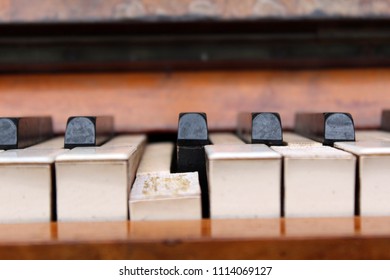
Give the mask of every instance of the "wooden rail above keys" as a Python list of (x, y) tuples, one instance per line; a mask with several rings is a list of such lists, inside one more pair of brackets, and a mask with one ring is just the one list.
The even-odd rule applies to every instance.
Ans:
[(45, 114), (53, 117), (54, 130), (58, 133), (64, 133), (67, 118), (71, 115), (113, 115), (115, 119), (115, 132), (177, 131), (177, 117), (180, 112), (207, 112), (209, 130), (232, 130), (236, 128), (237, 114), (243, 111), (274, 111), (280, 113), (284, 129), (293, 128), (295, 113), (299, 111), (345, 111), (352, 114), (357, 128), (368, 127), (380, 127), (381, 109), (390, 108), (390, 95), (386, 94), (390, 86), (390, 70), (382, 68), (370, 69), (339, 69), (333, 70), (279, 71), (259, 70), (253, 71), (151, 72), (55, 74), (34, 74), (4, 75), (0, 77), (0, 115), (8, 116)]
[(390, 259), (390, 217), (373, 217), (371, 218), (333, 218), (225, 220), (167, 221), (143, 222), (63, 223), (32, 224), (0, 224), (0, 259)]

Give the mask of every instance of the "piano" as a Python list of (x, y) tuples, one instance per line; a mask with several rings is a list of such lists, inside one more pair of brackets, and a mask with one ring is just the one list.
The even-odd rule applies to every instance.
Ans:
[[(179, 112), (206, 112), (210, 132), (234, 131), (239, 112), (279, 112), (284, 129), (293, 129), (296, 112), (351, 112), (357, 129), (376, 129), (380, 127), (381, 110), (390, 108), (390, 96), (386, 93), (390, 87), (390, 34), (388, 29), (390, 12), (382, 6), (354, 1), (330, 5), (326, 0), (291, 3), (284, 1), (242, 1), (239, 8), (229, 2), (189, 0), (183, 1), (110, 1), (97, 5), (94, 0), (57, 4), (51, 1), (42, 0), (40, 5), (32, 7), (15, 0), (0, 8), (0, 115), (9, 117), (45, 115), (53, 117), (54, 134), (64, 135), (68, 116), (114, 115), (116, 134), (146, 133), (153, 142), (175, 138)], [(67, 222), (0, 224), (0, 259), (390, 259), (390, 217), (357, 217), (227, 219), (209, 219), (181, 221)]]

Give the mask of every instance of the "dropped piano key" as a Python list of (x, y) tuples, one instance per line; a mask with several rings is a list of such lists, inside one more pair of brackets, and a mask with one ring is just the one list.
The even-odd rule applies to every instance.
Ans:
[(0, 195), (0, 222), (7, 223), (50, 222), (55, 216), (55, 209), (54, 168), (54, 162), (56, 157), (67, 151), (63, 149), (49, 149), (30, 149), (10, 150), (0, 153), (0, 174), (1, 178)]
[(210, 143), (208, 136), (207, 118), (205, 113), (181, 113), (179, 117), (177, 142), (176, 157), (176, 167), (175, 172), (179, 173), (194, 172), (198, 172), (200, 185), (201, 185), (202, 205), (202, 214), (204, 218), (209, 218), (209, 209), (208, 186), (205, 162), (204, 146)]
[(304, 136), (320, 142), (326, 145), (333, 145), (334, 142), (349, 141), (355, 141), (355, 134), (354, 123), (352, 117), (349, 113), (331, 112), (333, 113), (297, 113), (296, 118), (295, 131), (300, 134)]
[(155, 173), (148, 175), (139, 175), (136, 179), (131, 190), (129, 203), (130, 215), (130, 220), (193, 220), (202, 218), (201, 197), (201, 193), (197, 171), (187, 173), (175, 173), (171, 174), (167, 173)]
[(140, 165), (137, 171), (137, 176), (130, 193), (129, 206), (131, 220), (170, 220), (201, 219), (201, 201), (199, 181), (197, 173), (177, 173), (171, 174), (170, 171), (173, 148), (173, 143), (154, 143), (146, 146)]
[(129, 206), (131, 220), (176, 220), (201, 219), (201, 195), (199, 181), (197, 172), (187, 173), (177, 173), (171, 174), (170, 171), (173, 149), (174, 147), (172, 143), (154, 143), (146, 146), (146, 148), (139, 167), (137, 171), (137, 176), (130, 193)]
[(114, 133), (113, 118), (109, 116), (77, 116), (73, 117), (69, 117), (66, 128), (64, 143), (65, 148), (72, 149), (70, 148), (80, 147), (97, 146), (101, 145), (112, 137)]
[(55, 166), (57, 187), (57, 215), (58, 221), (102, 221), (127, 220), (128, 216), (128, 201), (130, 188), (134, 180), (140, 157), (140, 150), (143, 150), (143, 144), (146, 137), (139, 137), (140, 143), (134, 143), (130, 145), (93, 147), (77, 147), (64, 154), (59, 156), (56, 160)]
[(9, 149), (18, 149), (27, 147), (36, 144), (45, 140), (53, 136), (53, 132), (52, 125), (52, 121), (50, 117), (22, 117), (18, 118), (0, 118), (0, 149), (8, 150)]
[(358, 185), (357, 200), (361, 216), (390, 216), (390, 188), (389, 190), (390, 174), (389, 170), (390, 162), (390, 141), (383, 141), (373, 140), (371, 141), (343, 142), (335, 143), (335, 147), (352, 153), (358, 156)]
[(352, 217), (355, 212), (355, 170), (356, 158), (351, 154), (331, 147), (323, 146), (285, 146), (281, 147), (271, 147), (283, 156), (283, 187), (282, 191), (283, 211), (285, 217), (326, 217), (347, 216)]
[(298, 134), (291, 132), (284, 132), (283, 135), (284, 145), (289, 146), (308, 146), (306, 147), (313, 146), (322, 146), (322, 143), (313, 140), (302, 136)]
[(219, 132), (217, 133), (211, 133), (209, 137), (211, 143), (215, 145), (223, 145), (228, 144), (226, 145), (236, 144), (241, 145), (246, 143), (242, 140), (236, 135), (232, 133), (227, 133)]
[(207, 169), (209, 182), (210, 202), (210, 216), (212, 219), (229, 218), (237, 218), (280, 217), (281, 201), (281, 156), (264, 144), (254, 144), (250, 145), (244, 144), (239, 145), (235, 144), (231, 145), (223, 144), (221, 145), (209, 145), (205, 147), (207, 162)]
[(137, 176), (143, 176), (141, 175), (147, 176), (155, 174), (159, 175), (162, 174), (170, 174), (171, 163), (173, 152), (174, 147), (173, 143), (167, 142), (163, 143), (152, 143), (147, 145), (144, 152), (139, 166), (137, 170)]
[(240, 137), (247, 143), (255, 144), (263, 144), (277, 146), (283, 144), (283, 139), (282, 126), (280, 117), (278, 113), (262, 112), (256, 113), (243, 113), (239, 114), (238, 119), (238, 125), (237, 132)]

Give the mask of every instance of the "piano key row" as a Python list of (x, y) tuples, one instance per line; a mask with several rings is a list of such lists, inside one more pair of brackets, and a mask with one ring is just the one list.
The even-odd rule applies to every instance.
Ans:
[[(146, 150), (141, 160), (141, 156), (146, 137), (133, 135), (116, 137), (100, 147), (75, 148), (69, 151), (59, 148), (64, 138), (60, 137), (25, 149), (0, 152), (0, 174), (2, 181), (0, 192), (0, 221), (4, 223), (49, 221), (55, 218), (60, 221), (115, 220), (128, 220), (128, 204), (131, 219), (201, 219), (199, 183), (193, 173), (170, 174), (173, 143), (159, 143), (146, 145)], [(353, 216), (355, 212), (355, 158), (351, 153), (358, 155), (360, 180), (360, 215), (389, 215), (387, 183), (389, 179), (386, 170), (390, 163), (390, 143), (383, 141), (358, 141), (354, 143), (335, 143), (350, 153), (316, 143), (299, 145), (295, 141), (288, 142), (289, 146), (269, 147), (263, 144), (246, 145), (237, 137), (232, 134), (211, 134), (210, 138), (215, 145), (206, 145), (207, 170), (210, 193), (210, 208), (211, 218), (279, 217), (282, 213), (286, 217)], [(369, 134), (385, 136), (384, 132), (362, 132), (366, 140)], [(301, 137), (291, 134), (292, 138), (296, 137), (301, 141)], [(135, 180), (130, 194), (130, 184)], [(57, 185), (53, 189), (54, 179)], [(140, 168), (135, 169), (140, 161)]]
[[(209, 176), (211, 218), (250, 217), (343, 216), (350, 216), (360, 211), (360, 215), (388, 215), (385, 182), (367, 176), (364, 180), (360, 177), (360, 188), (355, 189), (355, 153), (358, 157), (360, 175), (365, 173), (368, 168), (386, 166), (386, 156), (390, 155), (387, 132), (356, 132), (358, 143), (336, 143), (335, 147), (351, 152), (346, 153), (293, 133), (284, 133), (285, 146), (269, 147), (262, 144), (246, 145), (237, 137), (231, 134), (214, 134), (204, 137), (207, 142), (195, 143), (207, 158), (207, 172)], [(136, 175), (136, 169), (141, 159), (146, 140), (145, 136), (118, 136), (97, 148), (75, 148), (70, 151), (62, 149), (64, 139), (60, 137), (20, 150), (11, 150), (0, 154), (0, 173), (4, 179), (0, 192), (0, 222), (21, 222), (57, 220), (122, 220), (128, 218), (128, 206), (130, 187)], [(170, 174), (168, 160), (173, 144), (158, 144), (164, 146), (162, 154), (150, 147), (146, 151), (133, 188), (135, 195), (130, 194), (130, 215), (132, 219), (177, 219), (200, 218), (198, 181), (192, 174)], [(184, 140), (178, 143), (178, 152), (182, 146), (192, 148), (193, 142)], [(209, 143), (209, 138), (214, 145), (207, 146), (204, 153), (203, 145)], [(154, 161), (162, 157), (164, 164), (160, 165)], [(383, 142), (366, 142), (369, 138)], [(166, 187), (165, 193), (157, 188)], [(208, 207), (208, 203), (203, 202), (203, 208)], [(55, 188), (51, 185), (55, 180), (57, 184)], [(377, 160), (379, 152), (381, 161)], [(381, 191), (372, 195), (377, 189)]]

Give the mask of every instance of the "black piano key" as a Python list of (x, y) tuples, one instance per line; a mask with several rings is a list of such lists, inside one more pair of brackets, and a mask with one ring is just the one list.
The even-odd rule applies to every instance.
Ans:
[(326, 113), (297, 113), (296, 118), (295, 131), (300, 134), (304, 136), (323, 143), (325, 145), (333, 145), (334, 142), (351, 141), (355, 141), (355, 133), (354, 124), (352, 116), (348, 113), (336, 112), (328, 112)]
[(204, 145), (210, 144), (208, 137), (207, 118), (205, 113), (181, 113), (179, 117), (176, 156), (176, 167), (175, 172), (198, 172), (201, 189), (202, 207), (202, 214), (203, 218), (209, 218), (209, 205), (208, 184), (206, 170), (206, 160), (205, 156)]
[(390, 131), (390, 110), (384, 110), (383, 112), (382, 110), (381, 123), (381, 129), (386, 131)]
[(239, 114), (238, 121), (238, 126), (237, 133), (245, 142), (253, 144), (264, 144), (269, 145), (278, 146), (283, 144), (283, 139), (282, 126), (280, 117), (278, 113), (268, 112), (257, 112), (255, 113), (243, 113)]
[(16, 117), (18, 118), (11, 117), (13, 118), (0, 118), (0, 148), (5, 150), (10, 149), (15, 149), (24, 148), (38, 143), (48, 139), (53, 136), (52, 118), (48, 117)]
[(113, 121), (113, 117), (109, 116), (75, 116), (69, 118), (67, 124), (65, 135), (64, 143), (64, 147), (69, 149), (77, 147), (97, 146), (102, 144), (108, 140), (113, 136), (114, 132)]
[(188, 146), (205, 145), (209, 144), (208, 133), (207, 121), (207, 117), (205, 113), (180, 113), (179, 118), (177, 144), (183, 146)]

